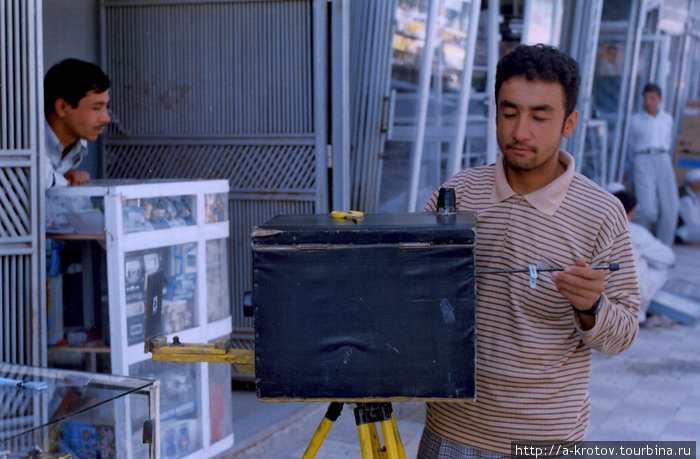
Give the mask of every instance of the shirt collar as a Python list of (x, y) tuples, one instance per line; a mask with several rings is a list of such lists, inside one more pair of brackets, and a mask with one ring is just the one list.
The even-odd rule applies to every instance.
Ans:
[[(559, 150), (559, 160), (565, 167), (565, 172), (547, 185), (533, 192), (527, 194), (523, 196), (529, 203), (539, 211), (547, 215), (553, 215), (564, 200), (569, 186), (574, 178), (575, 170), (575, 162), (573, 157), (567, 152)], [(496, 162), (495, 169), (495, 178), (491, 198), (492, 203), (503, 201), (517, 194), (512, 189), (507, 181), (503, 155), (501, 154)]]
[[(58, 153), (60, 159), (63, 152), (64, 148), (60, 141), (53, 130), (45, 119), (45, 135), (47, 144), (54, 152)], [(87, 140), (81, 138), (73, 147), (70, 151), (83, 151), (88, 148), (88, 144)]]
[(658, 119), (664, 114), (664, 110), (660, 108), (659, 109), (656, 115), (653, 115), (646, 111), (647, 110), (642, 109), (640, 113), (645, 117), (652, 120), (657, 119)]
[(47, 121), (45, 121), (45, 135), (47, 144), (51, 149), (51, 150), (56, 152), (61, 153), (63, 149), (63, 147), (59, 140)]

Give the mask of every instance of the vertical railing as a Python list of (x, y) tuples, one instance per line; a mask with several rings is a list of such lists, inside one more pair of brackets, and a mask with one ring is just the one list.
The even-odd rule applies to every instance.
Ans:
[(42, 261), (38, 255), (41, 242), (39, 232), (39, 162), (41, 95), (37, 76), (41, 71), (39, 44), (39, 20), (37, 0), (7, 0), (0, 3), (0, 257), (2, 313), (0, 313), (0, 360), (11, 363), (41, 365), (46, 361), (45, 341), (42, 337), (45, 323), (44, 308), (40, 307), (43, 295), (39, 287), (43, 285), (40, 267)]

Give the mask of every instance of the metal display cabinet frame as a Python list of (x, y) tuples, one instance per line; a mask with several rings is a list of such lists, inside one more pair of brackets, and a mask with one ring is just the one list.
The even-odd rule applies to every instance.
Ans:
[[(160, 423), (158, 413), (160, 383), (156, 380), (69, 370), (0, 363), (0, 449), (9, 457), (41, 457), (45, 454), (66, 454), (76, 456), (85, 456), (99, 454), (111, 457), (125, 450), (130, 428), (142, 436), (142, 441), (146, 443), (142, 457), (160, 458)], [(131, 403), (142, 405), (142, 415), (138, 424), (130, 426), (123, 410)], [(27, 417), (17, 416), (29, 406), (40, 406), (45, 414)], [(110, 419), (105, 419), (105, 414), (118, 413), (118, 419), (123, 420), (112, 425)]]
[[(214, 341), (232, 333), (232, 325), (228, 278), (229, 236), (228, 203), (229, 184), (227, 180), (130, 180), (96, 180), (85, 186), (49, 189), (49, 196), (102, 200), (104, 211), (104, 244), (106, 248), (109, 309), (110, 360), (112, 373), (158, 379), (161, 385), (160, 405), (161, 439), (162, 457), (210, 457), (233, 447), (232, 418), (218, 408), (230, 406), (230, 366), (217, 366), (202, 362), (152, 362), (150, 353), (144, 353), (145, 322), (134, 322), (149, 301), (146, 282), (149, 270), (155, 266), (166, 274), (162, 296), (169, 299), (171, 306), (167, 311), (169, 327), (165, 330), (168, 337), (179, 336), (182, 340), (191, 342)], [(153, 220), (153, 212), (164, 212), (165, 205), (158, 200), (164, 200), (184, 207), (188, 218), (164, 223), (162, 219)], [(125, 457), (141, 457), (140, 437), (126, 442)], [(126, 419), (134, 419), (139, 407), (125, 406)], [(143, 329), (144, 336), (140, 340), (134, 337), (139, 327)], [(220, 309), (212, 313), (212, 304), (218, 304)], [(151, 220), (143, 217), (150, 212)]]

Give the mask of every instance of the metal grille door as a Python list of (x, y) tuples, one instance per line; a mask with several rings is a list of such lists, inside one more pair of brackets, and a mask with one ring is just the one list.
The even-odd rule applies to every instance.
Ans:
[(377, 211), (379, 192), (378, 188), (380, 179), (385, 137), (388, 128), (390, 88), (391, 58), (391, 43), (393, 35), (393, 24), (397, 0), (386, 0), (379, 2), (372, 0), (355, 0), (350, 3), (351, 14), (350, 65), (353, 75), (350, 88), (352, 125), (351, 156), (351, 208), (371, 212)]
[(243, 293), (252, 287), (250, 229), (277, 214), (325, 212), (328, 206), (326, 153), (325, 84), (326, 0), (193, 1), (131, 1), (105, 0), (103, 8), (105, 67), (113, 82), (111, 106), (116, 118), (105, 141), (105, 176), (109, 178), (225, 178), (230, 181), (231, 249), (231, 288), (235, 331), (252, 334), (252, 320), (242, 316)]
[(40, 306), (39, 277), (38, 191), (37, 163), (39, 140), (39, 110), (41, 103), (37, 75), (41, 69), (37, 57), (37, 2), (25, 0), (1, 0), (0, 5), (0, 296), (3, 305), (0, 314), (0, 360), (9, 363), (40, 365), (45, 361), (41, 333), (43, 323)]

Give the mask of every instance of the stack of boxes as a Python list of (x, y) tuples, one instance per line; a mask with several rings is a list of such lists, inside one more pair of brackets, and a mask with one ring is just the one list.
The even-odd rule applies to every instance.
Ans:
[(681, 187), (684, 183), (684, 176), (688, 169), (695, 168), (700, 168), (700, 100), (688, 100), (685, 106), (681, 133), (676, 139), (674, 164), (677, 182)]

